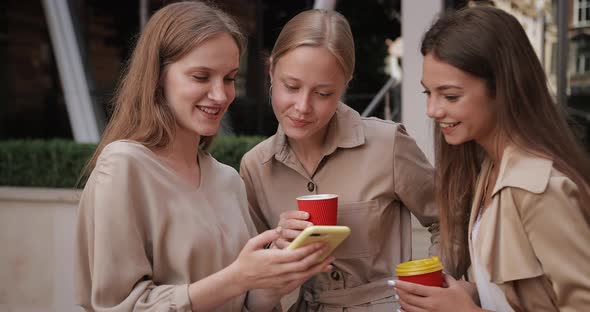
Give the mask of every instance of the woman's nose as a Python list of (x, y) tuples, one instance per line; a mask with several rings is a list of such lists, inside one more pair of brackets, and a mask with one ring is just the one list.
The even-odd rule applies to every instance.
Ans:
[(443, 108), (439, 105), (432, 99), (428, 99), (427, 102), (427, 116), (430, 118), (435, 119), (444, 117), (444, 112)]
[(310, 95), (305, 93), (303, 93), (296, 99), (295, 108), (298, 112), (299, 112), (303, 114), (308, 113), (311, 111), (311, 102)]
[(217, 103), (224, 103), (226, 102), (228, 98), (224, 86), (223, 82), (213, 82), (210, 89), (208, 94), (209, 98)]

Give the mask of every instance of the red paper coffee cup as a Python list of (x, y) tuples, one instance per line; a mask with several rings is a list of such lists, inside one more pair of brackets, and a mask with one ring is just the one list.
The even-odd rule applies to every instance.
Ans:
[(308, 212), (310, 216), (308, 220), (315, 225), (337, 225), (338, 196), (334, 194), (318, 194), (314, 195), (308, 195), (297, 197), (297, 201), (299, 210)]
[(432, 286), (443, 287), (443, 276), (442, 272), (443, 268), (439, 258), (435, 256), (431, 258), (411, 261), (400, 263), (395, 270), (399, 280), (406, 281), (428, 286)]

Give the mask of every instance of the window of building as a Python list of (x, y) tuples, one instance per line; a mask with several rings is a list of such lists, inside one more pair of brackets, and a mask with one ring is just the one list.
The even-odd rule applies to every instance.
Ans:
[(589, 73), (590, 71), (590, 52), (583, 52), (578, 55), (576, 62), (576, 72), (579, 74)]
[(574, 3), (574, 26), (590, 26), (590, 0), (575, 0)]
[(585, 74), (590, 73), (590, 36), (586, 35), (576, 37), (573, 41), (574, 45), (573, 46), (576, 52), (575, 65), (575, 74)]

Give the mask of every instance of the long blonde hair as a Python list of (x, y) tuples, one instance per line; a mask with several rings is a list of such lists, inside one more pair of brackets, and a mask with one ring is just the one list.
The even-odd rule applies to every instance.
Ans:
[[(501, 10), (490, 7), (474, 7), (443, 15), (426, 33), (422, 41), (421, 50), (422, 55), (432, 54), (438, 59), (485, 81), (489, 93), (495, 100), (499, 133), (514, 144), (541, 157), (552, 159), (555, 167), (577, 184), (580, 190), (580, 203), (590, 203), (590, 162), (587, 155), (575, 138), (566, 121), (564, 112), (553, 100), (548, 89), (545, 73), (522, 27), (516, 18)], [(437, 204), (441, 212), (441, 242), (443, 255), (448, 265), (447, 269), (457, 276), (464, 274), (469, 266), (468, 238), (468, 222), (475, 189), (475, 185), (484, 153), (482, 148), (473, 141), (456, 146), (446, 143), (439, 125), (435, 125), (435, 183)], [(587, 222), (590, 222), (590, 208), (586, 205), (581, 208)]]
[(347, 81), (351, 79), (354, 71), (355, 63), (355, 56), (354, 41), (349, 23), (344, 16), (335, 11), (327, 10), (314, 9), (301, 12), (291, 19), (282, 29), (275, 43), (269, 60), (271, 68), (275, 68), (278, 61), (284, 54), (300, 46), (321, 46), (327, 48), (336, 58), (344, 73)]
[[(180, 59), (205, 40), (222, 33), (229, 33), (235, 41), (241, 54), (245, 48), (245, 38), (237, 24), (229, 15), (218, 9), (201, 2), (181, 2), (168, 5), (156, 12), (149, 20), (138, 40), (134, 51), (125, 69), (114, 98), (112, 116), (94, 153), (82, 175), (82, 179), (88, 176), (95, 166), (98, 157), (105, 146), (114, 141), (122, 139), (134, 140), (148, 147), (164, 147), (173, 140), (176, 123), (175, 117), (164, 98), (159, 82), (166, 66)], [(212, 137), (202, 137), (200, 145), (204, 150), (212, 143)]]

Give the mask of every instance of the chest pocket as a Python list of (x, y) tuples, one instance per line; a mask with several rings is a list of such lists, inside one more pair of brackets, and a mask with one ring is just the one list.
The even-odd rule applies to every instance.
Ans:
[(370, 200), (372, 201), (353, 203), (339, 204), (338, 211), (338, 225), (343, 225), (348, 226), (351, 230), (351, 235), (334, 251), (334, 256), (339, 259), (352, 258), (368, 257), (372, 256), (376, 253), (378, 244), (377, 229), (379, 214), (379, 208), (377, 200)]

